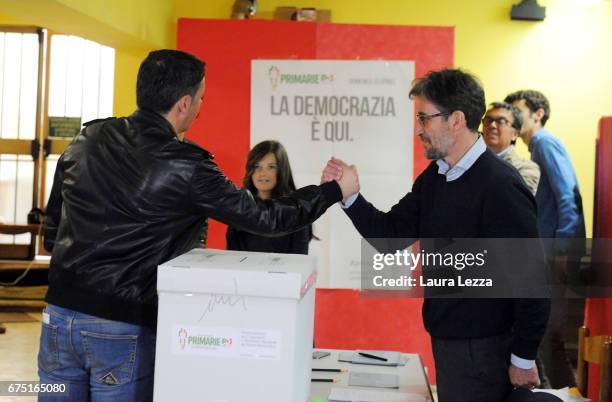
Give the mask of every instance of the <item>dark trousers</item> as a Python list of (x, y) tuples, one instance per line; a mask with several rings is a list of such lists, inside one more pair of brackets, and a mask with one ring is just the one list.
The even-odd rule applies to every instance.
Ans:
[(551, 387), (557, 389), (567, 387), (572, 387), (576, 385), (574, 373), (565, 347), (565, 331), (567, 322), (568, 308), (568, 301), (566, 293), (568, 288), (569, 278), (575, 276), (579, 268), (579, 261), (570, 261), (566, 267), (556, 266), (552, 263), (552, 281), (554, 288), (551, 303), (550, 317), (546, 331), (541, 343), (538, 355), (542, 363), (545, 376), (549, 382)]
[(510, 334), (492, 337), (472, 339), (447, 339), (431, 338), (436, 370), (438, 402), (501, 402), (511, 392), (512, 388), (509, 378), (510, 352)]

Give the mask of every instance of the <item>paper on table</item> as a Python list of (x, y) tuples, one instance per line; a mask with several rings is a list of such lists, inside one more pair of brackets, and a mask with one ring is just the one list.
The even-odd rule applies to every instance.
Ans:
[[(394, 351), (372, 350), (358, 350), (354, 352), (352, 363), (370, 364), (391, 365), (398, 365), (400, 361), (401, 353)], [(371, 358), (360, 355), (362, 353), (377, 356), (386, 359), (386, 361)]]
[(351, 371), (349, 375), (348, 385), (351, 386), (372, 387), (379, 388), (399, 388), (399, 378), (397, 374), (370, 373), (364, 372), (359, 372)]
[[(401, 352), (392, 351), (370, 350), (358, 350), (353, 352), (341, 352), (338, 359), (339, 361), (350, 362), (356, 364), (378, 365), (383, 366), (391, 366), (406, 365), (407, 360), (402, 358)], [(377, 356), (384, 358), (387, 360), (382, 360), (366, 357), (359, 354), (360, 352)]]
[(356, 389), (333, 387), (328, 398), (330, 401), (343, 402), (352, 402), (356, 401), (363, 402), (426, 402), (425, 396), (409, 393), (383, 391), (373, 390)]
[(565, 402), (577, 402), (590, 401), (590, 399), (587, 399), (571, 394), (569, 388), (565, 387), (560, 389), (536, 389), (532, 391), (537, 392), (542, 392), (551, 394), (556, 396)]

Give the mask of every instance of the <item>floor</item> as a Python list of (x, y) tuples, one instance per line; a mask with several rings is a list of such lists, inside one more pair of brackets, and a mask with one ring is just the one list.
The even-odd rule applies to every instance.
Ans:
[[(4, 323), (3, 325), (6, 329), (6, 333), (0, 335), (0, 375), (0, 381), (38, 381), (37, 366), (37, 361), (38, 347), (41, 328), (40, 321), (33, 322)], [(0, 396), (0, 401), (5, 402), (33, 402), (37, 400), (35, 396), (28, 397), (24, 396), (14, 397)], [(39, 320), (41, 315), (40, 312), (30, 312), (29, 315)]]

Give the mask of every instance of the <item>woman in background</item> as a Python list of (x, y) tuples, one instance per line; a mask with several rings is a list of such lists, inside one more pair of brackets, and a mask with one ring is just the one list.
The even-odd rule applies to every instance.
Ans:
[[(281, 197), (296, 190), (286, 149), (279, 142), (269, 140), (258, 143), (248, 154), (246, 165), (246, 172), (243, 182), (243, 188), (250, 190), (259, 202), (263, 202), (267, 199)], [(313, 235), (310, 225), (296, 232), (281, 237), (266, 237), (249, 233), (232, 227), (228, 227), (226, 235), (228, 250), (267, 252), (297, 254), (308, 254), (308, 244)]]

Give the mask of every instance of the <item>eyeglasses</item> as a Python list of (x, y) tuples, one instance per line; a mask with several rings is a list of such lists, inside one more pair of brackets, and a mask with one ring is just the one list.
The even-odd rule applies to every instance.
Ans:
[(498, 127), (502, 127), (511, 125), (510, 121), (507, 119), (503, 117), (494, 118), (490, 117), (486, 117), (482, 119), (482, 125), (486, 127), (490, 126), (495, 122)]
[(441, 112), (437, 113), (428, 115), (424, 114), (417, 114), (416, 117), (418, 121), (422, 124), (436, 117), (441, 116), (448, 116), (451, 114), (448, 112)]

